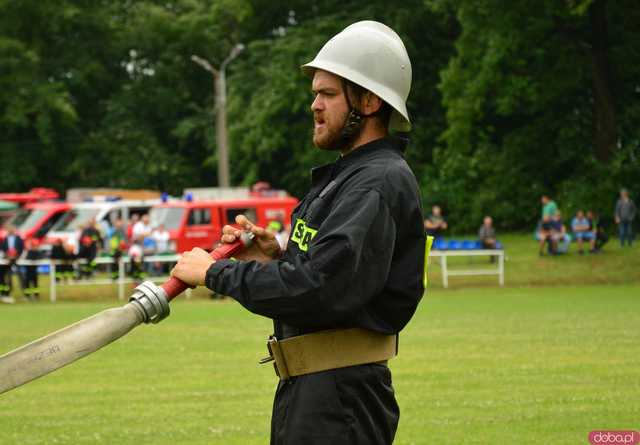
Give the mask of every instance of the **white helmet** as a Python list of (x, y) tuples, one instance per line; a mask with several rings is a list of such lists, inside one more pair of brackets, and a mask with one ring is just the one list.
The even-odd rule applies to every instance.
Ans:
[(393, 109), (388, 129), (405, 132), (412, 129), (406, 106), (406, 101), (410, 91), (412, 74), (411, 64), (405, 47), (399, 36), (389, 27), (381, 23), (373, 21), (361, 21), (350, 25), (327, 42), (312, 61), (300, 67), (305, 74), (311, 77), (317, 68), (332, 73), (350, 81), (372, 92), (390, 105)]

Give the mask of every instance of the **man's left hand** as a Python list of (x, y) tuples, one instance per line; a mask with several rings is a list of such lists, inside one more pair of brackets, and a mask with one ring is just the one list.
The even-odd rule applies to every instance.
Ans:
[(184, 252), (181, 256), (175, 267), (171, 270), (171, 275), (181, 280), (191, 286), (204, 285), (207, 270), (215, 261), (206, 251), (200, 248), (195, 248), (188, 252)]

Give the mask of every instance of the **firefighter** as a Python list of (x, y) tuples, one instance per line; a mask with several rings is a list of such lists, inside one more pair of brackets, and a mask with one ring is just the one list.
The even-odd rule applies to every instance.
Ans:
[(15, 226), (9, 226), (7, 229), (7, 235), (0, 243), (0, 259), (3, 260), (0, 264), (0, 301), (6, 303), (13, 303), (14, 299), (10, 296), (13, 284), (13, 270), (16, 266), (16, 262), (22, 254), (24, 247), (24, 241), (17, 232)]
[[(26, 300), (33, 301), (37, 301), (40, 297), (40, 290), (38, 284), (38, 264), (27, 264), (24, 266), (23, 289), (23, 295)], [(41, 253), (38, 248), (39, 242), (35, 239), (30, 239), (25, 243), (26, 251), (25, 259), (29, 261), (36, 261), (41, 259)]]
[(111, 265), (111, 277), (113, 280), (117, 280), (119, 276), (119, 263), (123, 252), (126, 251), (127, 245), (127, 241), (125, 233), (124, 224), (121, 218), (117, 218), (107, 232), (107, 243), (110, 255), (113, 261)]
[[(411, 64), (401, 38), (392, 30), (379, 22), (365, 21), (350, 25), (326, 43), (314, 60), (301, 68), (312, 79), (314, 128), (313, 143), (320, 149), (339, 152), (336, 161), (312, 170), (310, 190), (292, 215), (292, 230), (286, 250), (282, 253), (272, 233), (239, 215), (236, 220), (243, 230), (254, 232), (255, 242), (232, 260), (213, 261), (201, 248), (184, 253), (171, 274), (192, 285), (202, 285), (233, 298), (250, 311), (274, 319), (274, 333), (268, 343), (270, 354), (264, 361), (273, 361), (280, 379), (274, 401), (271, 428), (271, 444), (392, 444), (400, 417), (387, 361), (397, 353), (397, 335), (411, 319), (423, 294), (425, 243), (418, 183), (402, 155), (407, 141), (389, 132), (411, 130), (406, 104), (411, 82)], [(228, 225), (223, 230), (223, 242), (234, 242), (241, 231)]]
[(70, 282), (73, 277), (73, 262), (75, 258), (73, 251), (74, 249), (72, 245), (64, 243), (62, 239), (56, 239), (52, 246), (50, 254), (50, 259), (55, 261), (55, 278), (56, 282)]
[(86, 224), (80, 234), (79, 239), (78, 259), (82, 260), (79, 266), (79, 274), (80, 278), (89, 278), (93, 275), (96, 265), (95, 259), (98, 253), (99, 248), (103, 242), (100, 233), (97, 229), (95, 219), (91, 219)]

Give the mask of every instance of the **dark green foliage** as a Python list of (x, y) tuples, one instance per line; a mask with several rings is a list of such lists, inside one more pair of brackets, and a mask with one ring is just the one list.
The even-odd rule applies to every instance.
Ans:
[(640, 153), (640, 37), (632, 31), (640, 28), (640, 10), (633, 1), (578, 0), (541, 2), (482, 0), (409, 0), (390, 7), (388, 2), (326, 1), (322, 2), (246, 0), (102, 1), (0, 0), (0, 191), (17, 191), (40, 185), (63, 189), (81, 186), (151, 187), (178, 193), (186, 186), (212, 186), (217, 184), (212, 76), (190, 60), (192, 53), (205, 58), (217, 67), (235, 44), (242, 42), (247, 48), (228, 66), (227, 77), (232, 183), (240, 185), (263, 179), (300, 197), (307, 187), (310, 167), (333, 160), (336, 154), (320, 152), (311, 145), (310, 83), (299, 70), (332, 35), (356, 20), (375, 19), (391, 25), (402, 36), (413, 63), (413, 86), (408, 106), (414, 127), (407, 157), (420, 182), (425, 206), (442, 204), (453, 232), (475, 230), (484, 214), (492, 214), (500, 228), (529, 228), (539, 216), (539, 197), (544, 191), (554, 196), (566, 214), (587, 206), (610, 216), (617, 189), (624, 184), (636, 199), (640, 196), (638, 157)]
[[(444, 2), (438, 6), (453, 6), (463, 31), (456, 42), (456, 54), (442, 72), (441, 89), (447, 114), (447, 125), (443, 133), (443, 146), (437, 149), (433, 162), (437, 167), (436, 181), (427, 183), (426, 192), (444, 203), (458, 229), (473, 229), (485, 214), (492, 214), (501, 227), (520, 228), (533, 225), (540, 214), (539, 199), (543, 192), (555, 197), (567, 218), (578, 208), (590, 208), (610, 217), (618, 188), (625, 184), (640, 193), (637, 179), (640, 175), (637, 116), (638, 110), (639, 38), (631, 33), (631, 27), (640, 25), (640, 15), (630, 2), (606, 3), (606, 20), (608, 24), (608, 89), (613, 96), (610, 105), (596, 99), (602, 93), (595, 86), (594, 78), (601, 76), (595, 65), (597, 39), (607, 40), (607, 36), (596, 34), (590, 18), (598, 1), (568, 2), (544, 1), (533, 4), (523, 0), (510, 2), (508, 6), (496, 0)], [(594, 129), (596, 116), (609, 105), (617, 117), (615, 146), (603, 146), (597, 142), (602, 128)], [(623, 54), (630, 58), (625, 62), (619, 57)]]
[(412, 1), (403, 3), (403, 8), (389, 8), (383, 2), (373, 2), (364, 8), (355, 2), (343, 2), (340, 8), (324, 5), (323, 9), (310, 12), (302, 8), (293, 9), (288, 14), (290, 24), (285, 23), (279, 33), (273, 33), (251, 43), (244, 57), (233, 66), (233, 75), (230, 80), (230, 115), (232, 119), (231, 132), (233, 147), (232, 163), (236, 182), (249, 183), (261, 178), (299, 195), (304, 192), (308, 184), (308, 172), (311, 167), (335, 159), (336, 153), (320, 153), (311, 143), (312, 118), (309, 108), (313, 98), (310, 91), (310, 81), (301, 74), (299, 67), (312, 59), (328, 38), (355, 21), (366, 19), (380, 20), (398, 30), (405, 42), (413, 64), (414, 82), (409, 104), (409, 111), (414, 123), (413, 141), (407, 155), (421, 181), (427, 182), (432, 149), (443, 127), (444, 119), (439, 92), (435, 87), (439, 73), (452, 51), (451, 28), (455, 31), (456, 25), (445, 17), (426, 8), (420, 2)]

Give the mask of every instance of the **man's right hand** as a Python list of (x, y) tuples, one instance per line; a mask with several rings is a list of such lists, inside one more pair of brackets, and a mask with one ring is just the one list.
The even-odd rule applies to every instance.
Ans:
[(225, 243), (232, 243), (238, 240), (243, 230), (254, 234), (254, 238), (251, 245), (234, 256), (240, 260), (250, 261), (267, 262), (279, 258), (282, 254), (279, 243), (276, 239), (274, 234), (261, 227), (257, 226), (243, 215), (238, 215), (235, 219), (240, 228), (229, 225), (223, 226), (221, 241)]

